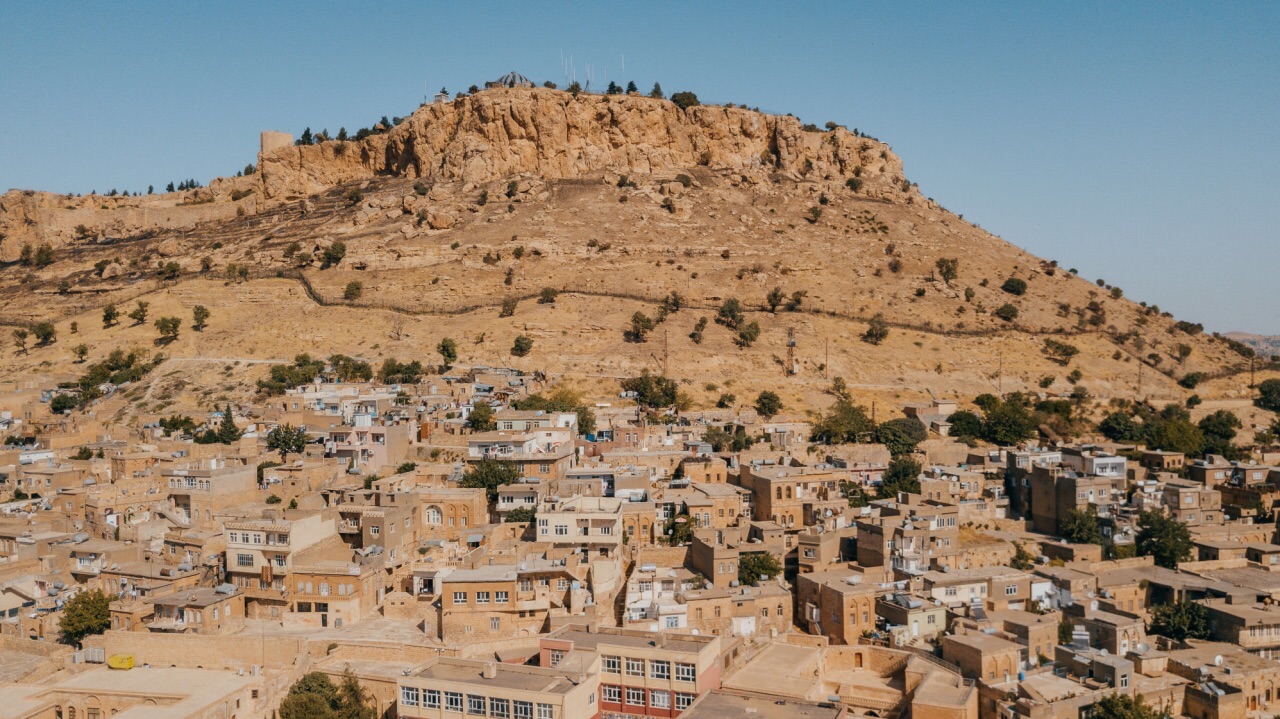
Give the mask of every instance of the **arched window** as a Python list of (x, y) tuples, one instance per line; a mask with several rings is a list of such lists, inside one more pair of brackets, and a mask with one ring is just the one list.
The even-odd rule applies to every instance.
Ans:
[(792, 499), (793, 497), (793, 492), (792, 487), (788, 486), (786, 489), (786, 498), (788, 499)]
[(425, 522), (430, 525), (438, 525), (442, 523), (443, 519), (442, 513), (439, 507), (435, 506), (431, 506), (426, 509), (425, 518)]
[(700, 607), (695, 609), (695, 619), (703, 619), (703, 609)]

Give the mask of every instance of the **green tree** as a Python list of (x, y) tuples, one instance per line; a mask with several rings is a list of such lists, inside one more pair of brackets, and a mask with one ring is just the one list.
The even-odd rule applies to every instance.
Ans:
[(531, 523), (535, 521), (536, 517), (536, 509), (528, 507), (518, 507), (503, 514), (503, 523)]
[(52, 322), (44, 321), (33, 326), (32, 333), (35, 337), (37, 341), (37, 346), (46, 346), (52, 343), (56, 338), (56, 328)]
[(1017, 318), (1019, 314), (1017, 307), (1011, 304), (1005, 304), (993, 312), (993, 315), (1007, 322), (1011, 322)]
[(782, 305), (786, 300), (786, 296), (781, 287), (776, 286), (768, 292), (765, 299), (765, 303), (768, 309), (772, 313), (776, 313), (778, 307)]
[(919, 419), (912, 417), (905, 417), (890, 420), (880, 424), (876, 429), (876, 438), (879, 443), (884, 444), (890, 452), (891, 456), (896, 457), (912, 453), (918, 444), (927, 438), (927, 430)]
[(322, 262), (321, 269), (327, 269), (340, 263), (345, 258), (346, 250), (345, 243), (338, 239), (322, 250), (321, 257)]
[(60, 414), (74, 409), (79, 403), (75, 397), (69, 394), (59, 394), (52, 399), (50, 403), (50, 409), (53, 414)]
[(1073, 642), (1074, 623), (1069, 619), (1064, 617), (1058, 624), (1058, 645), (1069, 645)]
[(983, 425), (983, 439), (1001, 445), (1016, 445), (1036, 436), (1036, 425), (1034, 417), (1026, 405), (1020, 401), (1000, 400), (985, 413)]
[(623, 379), (620, 384), (623, 390), (629, 392), (635, 392), (637, 401), (640, 405), (652, 408), (658, 408), (669, 407), (675, 404), (678, 387), (675, 381), (661, 375), (653, 375), (645, 368), (640, 376)]
[(466, 423), (469, 428), (476, 432), (484, 432), (493, 431), (496, 427), (494, 420), (494, 413), (491, 405), (485, 402), (476, 402), (473, 407), (467, 418)]
[(666, 522), (663, 528), (662, 540), (669, 546), (685, 546), (692, 541), (694, 531), (698, 526), (698, 520), (686, 512), (682, 512)]
[(156, 320), (154, 324), (159, 334), (157, 341), (160, 344), (167, 344), (177, 339), (180, 331), (181, 320), (176, 317), (161, 317)]
[(628, 329), (624, 331), (624, 338), (627, 342), (638, 343), (642, 343), (647, 341), (647, 334), (655, 328), (654, 320), (647, 316), (641, 311), (636, 311), (632, 316), (630, 325)]
[(141, 325), (145, 323), (149, 306), (148, 302), (139, 300), (136, 305), (135, 309), (128, 313), (128, 317), (134, 320), (135, 326)]
[(378, 714), (376, 701), (370, 692), (362, 686), (354, 675), (349, 670), (344, 673), (337, 692), (337, 704), (335, 708), (338, 717), (342, 719), (377, 719)]
[(856, 443), (862, 438), (874, 432), (875, 427), (863, 406), (854, 404), (846, 398), (839, 398), (829, 411), (814, 424), (811, 436), (812, 441), (830, 444)]
[(350, 281), (345, 287), (343, 297), (344, 300), (351, 301), (358, 299), (362, 295), (363, 285), (361, 281)]
[(634, 81), (629, 81), (626, 87), (625, 91), (629, 94), (638, 92), (638, 89)]
[(202, 331), (206, 326), (211, 313), (204, 305), (196, 305), (193, 309), (193, 322), (192, 329), (196, 331)]
[(663, 91), (659, 83), (655, 82), (653, 87), (650, 93), (650, 97), (658, 99), (663, 99), (664, 95)]
[(465, 488), (482, 488), (486, 490), (489, 502), (496, 502), (498, 488), (520, 481), (521, 473), (519, 466), (513, 462), (502, 460), (484, 459), (471, 465), (461, 480), (460, 485)]
[(1158, 634), (1181, 642), (1187, 638), (1198, 639), (1208, 639), (1210, 634), (1208, 607), (1198, 602), (1185, 600), (1176, 602), (1159, 604), (1152, 609), (1152, 621), (1147, 630), (1151, 633)]
[(1242, 421), (1233, 413), (1225, 409), (1216, 411), (1200, 420), (1198, 426), (1203, 436), (1203, 444), (1201, 450), (1203, 454), (1217, 454), (1232, 460), (1240, 458), (1241, 452), (1230, 442), (1237, 436), (1237, 430), (1242, 429)]
[(682, 109), (686, 109), (700, 104), (696, 94), (686, 91), (673, 93), (670, 99), (675, 104)]
[(741, 584), (751, 586), (767, 577), (771, 579), (778, 577), (782, 572), (782, 567), (778, 559), (769, 552), (752, 552), (740, 555), (738, 567), (739, 571), (738, 577)]
[(526, 335), (522, 334), (516, 337), (511, 350), (511, 354), (517, 357), (523, 357), (528, 355), (532, 349), (534, 344), (533, 340)]
[(1107, 438), (1116, 442), (1139, 442), (1143, 437), (1144, 431), (1142, 425), (1137, 422), (1126, 412), (1113, 412), (1105, 417), (1099, 424), (1099, 431)]
[(104, 329), (109, 328), (118, 323), (120, 313), (115, 304), (108, 304), (103, 311), (103, 325)]
[(89, 349), (88, 345), (82, 343), (74, 347), (72, 351), (76, 357), (76, 361), (79, 363), (83, 363), (86, 359)]
[(272, 428), (267, 436), (267, 448), (272, 451), (279, 452), (282, 462), (286, 461), (288, 453), (300, 454), (304, 451), (308, 437), (305, 429), (287, 423)]
[(15, 345), (22, 354), (28, 354), (27, 344), (30, 333), (27, 329), (20, 328), (13, 330), (12, 334)]
[(969, 439), (981, 437), (983, 433), (983, 426), (982, 419), (975, 413), (965, 410), (954, 412), (947, 420), (951, 425), (949, 435), (961, 439)]
[(1094, 703), (1089, 712), (1090, 719), (1169, 719), (1168, 711), (1158, 710), (1144, 702), (1141, 695), (1130, 696), (1118, 693), (1113, 693)]
[(1263, 381), (1258, 386), (1259, 396), (1255, 403), (1262, 408), (1274, 412), (1280, 412), (1280, 379), (1273, 378)]
[(869, 320), (867, 329), (861, 337), (864, 341), (874, 345), (879, 345), (889, 334), (888, 326), (882, 314), (878, 313)]
[(883, 498), (895, 499), (900, 491), (917, 495), (920, 491), (919, 477), (922, 471), (921, 464), (913, 459), (908, 454), (892, 458), (884, 473), (881, 486), (878, 491), (878, 497)]
[(1025, 294), (1027, 289), (1027, 285), (1026, 281), (1019, 278), (1010, 277), (1002, 284), (1001, 289), (1010, 294), (1017, 296), (1021, 296)]
[(938, 270), (940, 276), (948, 286), (958, 275), (958, 258), (939, 258), (935, 264)]
[(779, 396), (774, 392), (766, 390), (761, 392), (758, 396), (755, 404), (755, 408), (758, 414), (766, 419), (770, 419), (778, 414), (783, 408), (783, 404)]
[(1069, 542), (1080, 544), (1095, 544), (1102, 545), (1104, 541), (1099, 526), (1096, 510), (1091, 507), (1086, 509), (1076, 509), (1071, 511), (1062, 519), (1059, 529), (1059, 534)]
[(1145, 435), (1146, 445), (1150, 449), (1179, 452), (1189, 455), (1198, 455), (1204, 443), (1204, 436), (1200, 428), (1184, 417), (1168, 418), (1156, 417), (1145, 423)]
[(437, 351), (442, 358), (444, 369), (448, 370), (456, 361), (458, 357), (456, 342), (452, 339), (447, 337), (438, 342)]
[(110, 627), (110, 596), (99, 590), (80, 592), (63, 606), (63, 611), (59, 624), (61, 642), (79, 647), (85, 636), (101, 634)]
[(738, 329), (737, 337), (735, 339), (735, 343), (741, 348), (746, 348), (751, 346), (759, 337), (761, 329), (757, 321), (751, 321), (741, 325)]
[(215, 431), (215, 435), (218, 443), (225, 444), (230, 444), (239, 440), (243, 433), (235, 423), (231, 407), (228, 403), (219, 424)]
[(1147, 510), (1139, 515), (1137, 523), (1136, 547), (1139, 555), (1153, 557), (1157, 565), (1171, 569), (1176, 569), (1179, 562), (1190, 559), (1192, 548), (1192, 541), (1187, 525), (1157, 510)]
[(738, 329), (744, 321), (745, 317), (741, 301), (735, 298), (731, 297), (723, 301), (717, 311), (716, 322), (734, 330)]

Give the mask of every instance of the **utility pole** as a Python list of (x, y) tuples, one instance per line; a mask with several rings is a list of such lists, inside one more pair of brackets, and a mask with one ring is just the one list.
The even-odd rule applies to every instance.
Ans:
[(669, 330), (664, 327), (663, 338), (663, 373), (664, 377), (669, 377), (669, 355), (668, 348)]
[(823, 374), (823, 378), (826, 379), (828, 375), (829, 365), (829, 338), (824, 338), (824, 355)]

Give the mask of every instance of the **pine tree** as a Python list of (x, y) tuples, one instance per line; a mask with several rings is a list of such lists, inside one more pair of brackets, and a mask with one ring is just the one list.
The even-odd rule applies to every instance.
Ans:
[(655, 82), (653, 87), (650, 93), (650, 97), (659, 99), (663, 99), (665, 97), (662, 89), (659, 83)]
[(230, 444), (240, 439), (242, 432), (236, 425), (234, 421), (230, 405), (228, 403), (216, 432), (216, 436), (219, 443), (226, 444)]

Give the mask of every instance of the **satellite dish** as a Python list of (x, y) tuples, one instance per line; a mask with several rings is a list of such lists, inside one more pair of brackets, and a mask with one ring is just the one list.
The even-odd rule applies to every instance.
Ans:
[(1221, 666), (1224, 662), (1222, 655), (1216, 655), (1214, 658), (1214, 666)]
[(1150, 650), (1149, 644), (1144, 642), (1140, 642), (1136, 647), (1137, 653), (1144, 654)]

